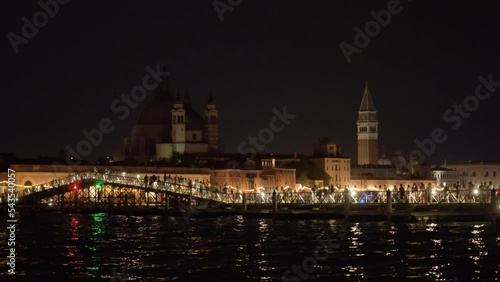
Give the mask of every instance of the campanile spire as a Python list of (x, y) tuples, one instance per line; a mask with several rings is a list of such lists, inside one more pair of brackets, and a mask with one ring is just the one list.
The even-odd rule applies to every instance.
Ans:
[(366, 82), (364, 91), (358, 113), (357, 129), (358, 149), (358, 165), (378, 164), (378, 121), (376, 115), (376, 111), (371, 93), (368, 87), (368, 82)]

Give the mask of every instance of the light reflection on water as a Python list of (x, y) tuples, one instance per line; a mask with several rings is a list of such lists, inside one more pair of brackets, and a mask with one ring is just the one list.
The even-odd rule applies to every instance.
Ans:
[[(22, 280), (65, 279), (89, 281), (99, 278), (112, 279), (114, 273), (124, 270), (132, 281), (206, 281), (215, 278), (226, 280), (236, 278), (242, 281), (271, 281), (280, 280), (284, 272), (302, 264), (305, 259), (313, 256), (315, 248), (320, 245), (316, 238), (330, 236), (331, 242), (339, 245), (328, 258), (315, 266), (309, 280), (339, 278), (338, 281), (370, 281), (382, 279), (390, 281), (399, 281), (406, 278), (419, 278), (428, 281), (451, 281), (458, 276), (460, 281), (483, 280), (487, 281), (499, 276), (500, 264), (500, 234), (487, 225), (474, 223), (403, 223), (369, 222), (348, 223), (332, 220), (293, 220), (251, 219), (241, 216), (213, 218), (191, 218), (188, 225), (182, 217), (178, 218), (166, 216), (130, 216), (108, 215), (103, 213), (90, 215), (64, 214), (44, 214), (22, 218), (17, 239), (17, 271)], [(3, 228), (0, 235), (7, 235)], [(2, 264), (7, 263), (2, 257)]]

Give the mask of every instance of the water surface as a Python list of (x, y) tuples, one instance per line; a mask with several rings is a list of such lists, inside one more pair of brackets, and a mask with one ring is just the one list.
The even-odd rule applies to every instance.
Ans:
[[(62, 214), (56, 213), (21, 217), (16, 241), (17, 247), (16, 276), (19, 281), (54, 281), (58, 280), (99, 281), (118, 281), (119, 277), (133, 281), (225, 281), (237, 279), (241, 281), (281, 281), (284, 273), (290, 281), (500, 281), (500, 233), (484, 223), (424, 223), (346, 222), (333, 220), (295, 220), (247, 219), (241, 216), (230, 216), (214, 218), (191, 218), (160, 216), (129, 216), (98, 214)], [(318, 236), (331, 237), (331, 248), (327, 249), (317, 241)], [(325, 261), (314, 260), (315, 250), (326, 257)], [(1, 282), (12, 280), (3, 269), (0, 278)], [(2, 227), (0, 234), (3, 239), (7, 234)], [(6, 248), (3, 242), (2, 259)]]

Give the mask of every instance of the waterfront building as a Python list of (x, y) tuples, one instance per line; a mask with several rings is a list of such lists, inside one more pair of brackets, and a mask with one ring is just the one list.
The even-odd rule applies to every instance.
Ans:
[(284, 167), (286, 163), (285, 159), (269, 158), (262, 158), (260, 161), (260, 168), (258, 168), (257, 163), (253, 160), (246, 160), (241, 169), (210, 169), (212, 183), (222, 186), (227, 186), (244, 190), (253, 190), (261, 188), (289, 188), (296, 189), (296, 169)]
[(475, 187), (479, 187), (483, 182), (489, 185), (490, 181), (494, 187), (500, 187), (500, 162), (477, 162), (465, 161), (463, 162), (457, 162), (449, 163), (445, 162), (442, 166), (446, 168), (454, 170), (458, 173), (459, 177), (456, 181), (462, 183), (462, 185), (472, 182)]
[(341, 188), (349, 186), (351, 177), (351, 159), (341, 154), (339, 146), (334, 142), (326, 138), (324, 138), (319, 140), (315, 147), (314, 154), (310, 159), (315, 166), (325, 172), (329, 177), (328, 181), (323, 185), (327, 186), (332, 185), (336, 187)]
[(436, 186), (439, 187), (452, 186), (458, 184), (462, 187), (466, 187), (467, 182), (466, 184), (464, 181), (461, 176), (462, 176), (460, 172), (454, 169), (447, 168), (440, 166), (436, 166), (431, 169), (433, 177), (436, 179)]
[(231, 169), (214, 169), (210, 170), (210, 174), (211, 182), (215, 185), (223, 187), (228, 187), (232, 189), (243, 190), (241, 191), (253, 190), (259, 187), (263, 186), (262, 170), (253, 170)]
[(292, 168), (280, 167), (276, 164), (276, 158), (272, 158), (270, 159), (261, 159), (262, 171), (262, 175), (263, 181), (262, 186), (267, 187), (288, 187), (294, 189), (296, 188), (296, 169)]

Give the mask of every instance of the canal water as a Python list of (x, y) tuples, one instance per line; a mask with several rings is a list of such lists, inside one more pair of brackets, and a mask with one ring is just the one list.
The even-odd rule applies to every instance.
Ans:
[[(249, 219), (238, 216), (198, 218), (160, 216), (131, 216), (100, 214), (46, 214), (21, 216), (16, 239), (16, 277), (6, 276), (6, 239), (3, 240), (1, 252), (2, 268), (0, 281), (225, 281), (233, 280), (240, 281), (500, 281), (500, 233), (488, 224), (476, 222), (458, 223), (399, 223), (377, 222), (347, 222), (332, 220), (293, 220)], [(0, 230), (1, 239), (7, 237), (6, 227)]]

